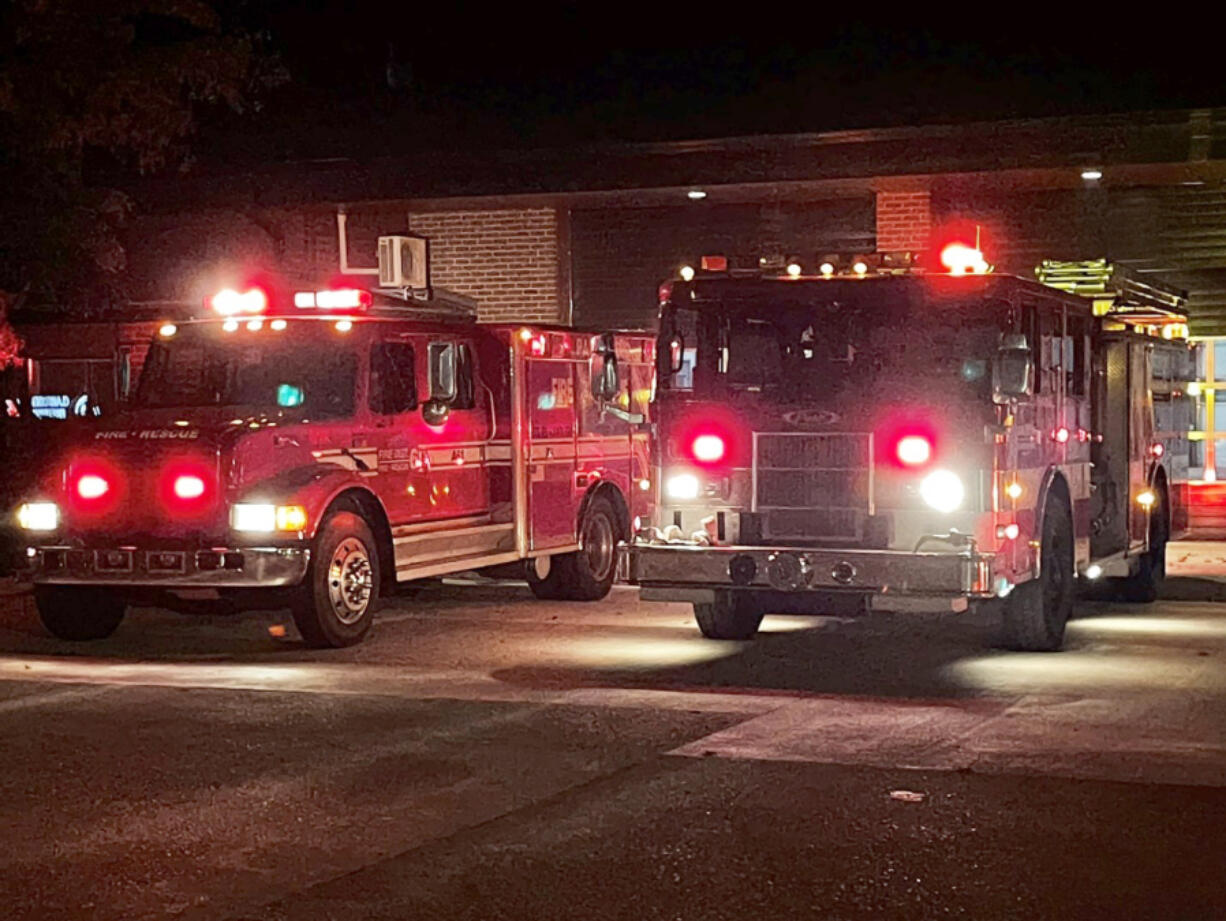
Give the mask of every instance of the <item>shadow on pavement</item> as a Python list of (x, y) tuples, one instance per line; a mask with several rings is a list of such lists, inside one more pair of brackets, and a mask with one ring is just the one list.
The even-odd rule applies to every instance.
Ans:
[[(107, 639), (82, 643), (64, 642), (50, 635), (40, 623), (32, 595), (27, 591), (0, 594), (0, 653), (115, 659), (194, 660), (214, 662), (272, 658), (277, 661), (320, 660), (355, 654), (362, 646), (346, 650), (310, 649), (303, 644), (288, 610), (242, 611), (231, 613), (187, 613), (160, 608), (132, 607), (118, 631)], [(415, 614), (427, 617), (436, 612), (443, 621), (448, 610), (459, 604), (470, 610), (505, 608), (507, 604), (533, 600), (526, 585), (457, 585), (431, 581), (424, 584), (400, 587), (387, 603), (394, 608), (411, 607)], [(378, 643), (378, 632), (386, 628), (376, 616), (375, 632), (366, 643)]]
[(669, 690), (828, 695), (884, 696), (923, 699), (979, 696), (980, 692), (948, 678), (948, 666), (962, 659), (990, 654), (996, 623), (987, 615), (948, 615), (918, 619), (885, 615), (848, 619), (785, 615), (767, 617), (757, 638), (747, 642), (727, 642), (702, 639), (694, 626), (681, 627), (669, 638), (633, 629), (581, 639), (583, 664), (571, 667), (526, 665), (496, 670), (492, 677), (511, 684), (533, 688), (608, 687)]
[(465, 673), (531, 691), (595, 688), (760, 694), (869, 696), (920, 700), (965, 699), (1014, 693), (1066, 693), (1098, 667), (1135, 668), (1138, 650), (1182, 661), (1187, 655), (1218, 656), (1226, 629), (1208, 607), (1151, 613), (1148, 606), (1083, 602), (1068, 635), (1067, 654), (1012, 654), (992, 648), (999, 622), (992, 612), (955, 615), (876, 615), (849, 619), (802, 615), (768, 616), (758, 637), (751, 642), (721, 642), (702, 638), (686, 606), (639, 602), (631, 591), (621, 591), (599, 604), (537, 603), (524, 585), (432, 585), (397, 595), (365, 644), (343, 650), (305, 649), (287, 612), (251, 612), (238, 615), (183, 615), (156, 609), (135, 609), (112, 639), (76, 645), (47, 636), (31, 606), (0, 618), (0, 653), (69, 659), (80, 657), (118, 664), (133, 662), (257, 664), (279, 667), (310, 663), (361, 670), (370, 667), (414, 673)]

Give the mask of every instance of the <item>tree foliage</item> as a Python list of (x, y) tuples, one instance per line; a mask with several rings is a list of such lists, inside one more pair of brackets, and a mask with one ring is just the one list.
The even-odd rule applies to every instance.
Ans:
[(21, 346), (20, 340), (8, 322), (8, 298), (4, 292), (0, 291), (0, 371), (3, 371), (18, 360)]
[(118, 189), (135, 175), (190, 168), (190, 147), (202, 111), (213, 105), (241, 111), (257, 103), (262, 89), (282, 79), (276, 61), (262, 51), (260, 40), (232, 20), (234, 11), (204, 0), (15, 0), (0, 17), (0, 187), (7, 189), (0, 201), (0, 291), (9, 291), (20, 306), (50, 306), (82, 312), (101, 306), (118, 294), (126, 257), (117, 232), (130, 212), (130, 199)]

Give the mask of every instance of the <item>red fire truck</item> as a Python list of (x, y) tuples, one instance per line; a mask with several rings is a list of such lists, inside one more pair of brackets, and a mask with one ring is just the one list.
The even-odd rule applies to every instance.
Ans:
[(1095, 312), (1093, 301), (1028, 279), (989, 273), (978, 252), (949, 274), (917, 273), (901, 258), (875, 269), (859, 258), (841, 270), (830, 260), (809, 277), (795, 264), (782, 274), (693, 273), (661, 288), (656, 419), (660, 451), (658, 520), (628, 550), (630, 574), (646, 600), (690, 601), (703, 635), (724, 639), (749, 639), (766, 612), (961, 611), (986, 603), (1001, 609), (1006, 646), (1030, 651), (1059, 648), (1080, 582), (1116, 577), (1129, 598), (1151, 601), (1164, 574), (1165, 547), (1178, 516), (1166, 442), (1156, 441), (1150, 368), (1155, 348), (1187, 349)]
[(108, 636), (133, 603), (183, 608), (290, 608), (302, 635), (313, 646), (354, 644), (367, 633), (378, 598), (395, 583), (474, 569), (517, 574), (541, 597), (592, 600), (605, 596), (615, 575), (617, 546), (650, 511), (648, 435), (644, 426), (654, 371), (654, 339), (643, 335), (476, 323), (470, 310), (439, 295), (424, 301), (407, 291), (395, 298), (354, 288), (300, 292), (284, 305), (260, 288), (224, 291), (211, 299), (214, 316), (161, 326), (145, 363), (135, 397), (125, 413), (84, 424), (41, 492), (19, 507), (40, 615), (52, 634), (75, 641)]

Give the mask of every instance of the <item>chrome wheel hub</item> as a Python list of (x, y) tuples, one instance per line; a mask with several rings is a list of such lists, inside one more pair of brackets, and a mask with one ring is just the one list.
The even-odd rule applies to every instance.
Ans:
[(328, 570), (328, 591), (330, 604), (335, 615), (340, 622), (347, 625), (355, 623), (365, 614), (370, 604), (373, 590), (373, 571), (368, 550), (361, 540), (351, 537), (342, 541), (334, 551)]
[(591, 575), (598, 583), (606, 578), (615, 564), (616, 542), (611, 522), (604, 515), (595, 515), (586, 523), (582, 537), (582, 549)]

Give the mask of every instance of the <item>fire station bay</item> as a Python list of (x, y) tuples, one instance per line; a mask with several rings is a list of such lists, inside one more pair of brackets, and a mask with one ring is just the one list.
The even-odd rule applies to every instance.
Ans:
[(399, 582), (469, 571), (527, 580), (538, 597), (598, 601), (618, 576), (637, 585), (643, 599), (690, 603), (697, 629), (712, 640), (753, 637), (764, 613), (812, 610), (817, 605), (905, 612), (999, 606), (1007, 647), (1057, 650), (1077, 591), (1098, 579), (1134, 601), (1152, 600), (1161, 588), (1168, 540), (1226, 531), (1217, 479), (1226, 474), (1226, 414), (1214, 410), (1226, 378), (1226, 111), (1199, 110), (593, 148), (505, 152), (496, 162), (474, 155), (293, 164), (142, 185), (128, 243), (127, 299), (87, 323), (65, 321), (52, 304), (13, 318), (24, 345), (21, 363), (4, 371), (5, 447), (40, 459), (27, 481), (6, 483), (19, 553), (46, 627), (68, 641), (108, 636), (130, 605), (288, 607), (308, 644), (347, 645), (366, 635), (378, 597)]

